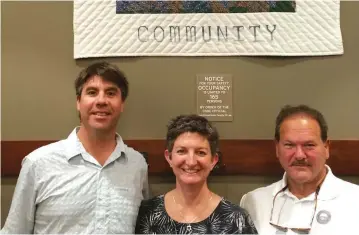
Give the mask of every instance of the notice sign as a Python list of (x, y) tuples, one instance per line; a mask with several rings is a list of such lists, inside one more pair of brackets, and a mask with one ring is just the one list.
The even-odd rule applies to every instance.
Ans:
[(205, 117), (211, 121), (233, 121), (232, 108), (232, 79), (231, 75), (223, 74), (225, 75), (217, 74), (209, 74), (207, 75), (197, 75), (197, 114)]

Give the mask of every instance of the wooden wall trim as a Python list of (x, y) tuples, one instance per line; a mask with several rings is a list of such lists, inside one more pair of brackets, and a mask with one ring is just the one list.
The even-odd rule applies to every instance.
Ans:
[[(275, 156), (275, 149), (273, 140), (220, 140), (220, 149), (222, 153), (222, 160), (218, 168), (213, 173), (217, 175), (269, 175), (281, 175), (283, 172)], [(328, 163), (336, 175), (349, 176), (359, 176), (359, 140), (332, 140), (330, 148), (330, 156)], [(32, 151), (41, 146), (54, 142), (50, 140), (44, 141), (1, 141), (1, 175), (4, 177), (17, 177), (20, 171), (22, 158)], [(148, 153), (149, 175), (167, 175), (172, 173), (168, 165), (163, 156), (165, 145), (165, 140), (126, 140), (125, 143), (139, 151)]]

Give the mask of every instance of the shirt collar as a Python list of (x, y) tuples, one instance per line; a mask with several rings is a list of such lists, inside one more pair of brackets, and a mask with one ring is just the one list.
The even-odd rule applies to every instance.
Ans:
[[(327, 165), (324, 166), (327, 168), (327, 174), (321, 186), (318, 196), (318, 200), (330, 200), (338, 196), (340, 192), (336, 186), (338, 182), (338, 178), (333, 175), (331, 168)], [(286, 171), (283, 175), (282, 179), (275, 185), (273, 192), (272, 191), (273, 196), (279, 191), (285, 187), (287, 183), (287, 174)]]
[[(74, 157), (82, 154), (83, 153), (87, 153), (77, 135), (77, 133), (80, 127), (78, 126), (73, 129), (73, 130), (65, 141), (67, 154), (66, 155), (67, 160), (69, 160)], [(123, 141), (121, 136), (117, 133), (116, 134), (116, 139), (117, 143), (115, 148), (114, 153), (118, 152), (119, 153), (125, 153), (125, 145)], [(124, 154), (118, 154), (120, 155), (115, 158), (117, 158), (123, 155), (123, 156), (128, 157)]]
[(318, 195), (318, 199), (321, 200), (330, 200), (336, 198), (340, 193), (341, 192), (338, 184), (339, 183), (339, 179), (333, 175), (331, 168), (327, 165), (326, 166), (326, 167), (328, 171), (325, 179), (324, 180)]

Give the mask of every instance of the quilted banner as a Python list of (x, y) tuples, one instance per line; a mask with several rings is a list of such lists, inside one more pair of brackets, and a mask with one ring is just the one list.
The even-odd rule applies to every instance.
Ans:
[(340, 0), (296, 0), (249, 1), (204, 1), (157, 1), (153, 0), (147, 1), (134, 0), (130, 1), (114, 0), (74, 0), (74, 16), (73, 20), (74, 32), (74, 58), (130, 56), (318, 56), (343, 54), (342, 36), (340, 26)]

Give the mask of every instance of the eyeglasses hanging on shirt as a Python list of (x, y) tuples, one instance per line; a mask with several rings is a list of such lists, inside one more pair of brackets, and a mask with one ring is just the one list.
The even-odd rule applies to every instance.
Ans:
[[(275, 201), (278, 195), (283, 192), (288, 188), (288, 185), (287, 185), (274, 195), (273, 202), (271, 212), (270, 221), (269, 223), (278, 230), (282, 232), (286, 232), (289, 230), (291, 230), (296, 233), (301, 234), (309, 234), (310, 231), (313, 223), (317, 207), (318, 196), (321, 184), (323, 183), (321, 182), (317, 188), (315, 192), (315, 202), (314, 211), (312, 215), (311, 222), (310, 221), (309, 227), (303, 228), (298, 228), (286, 227), (278, 225), (277, 224), (272, 222), (274, 206), (275, 205)], [(280, 214), (279, 214), (277, 223), (279, 222)]]

